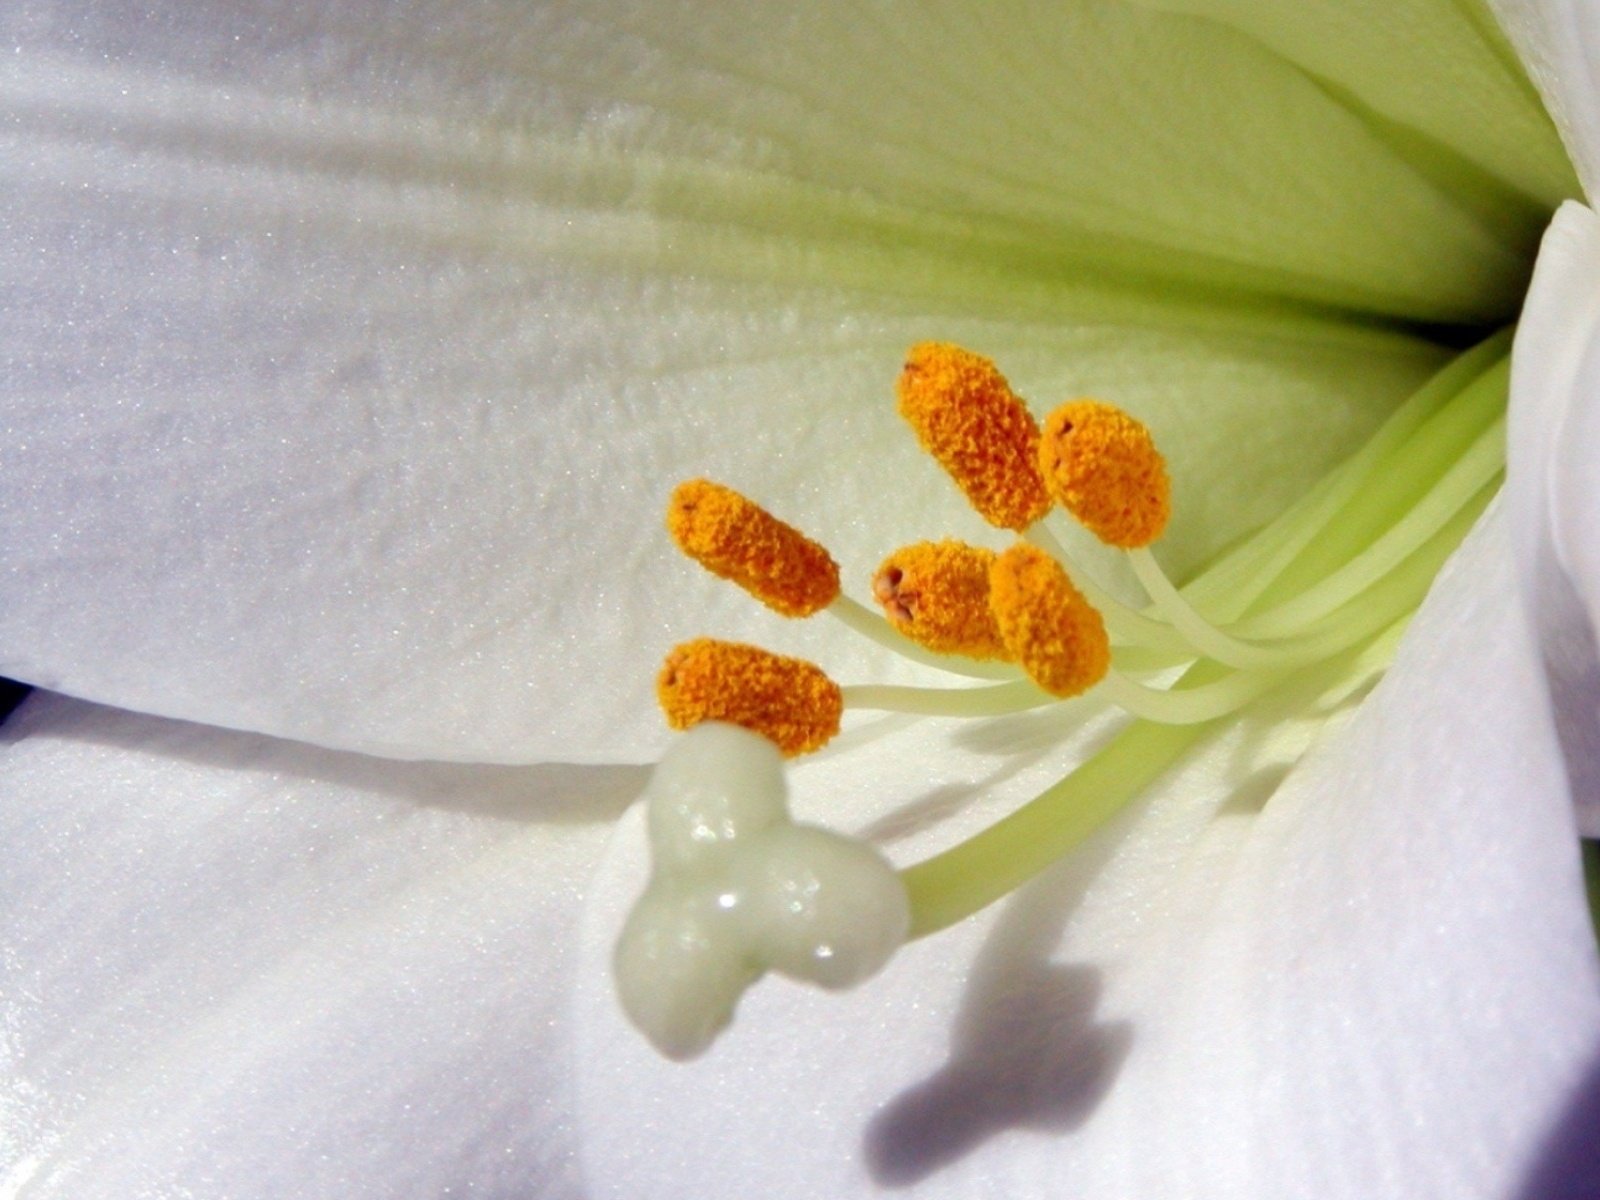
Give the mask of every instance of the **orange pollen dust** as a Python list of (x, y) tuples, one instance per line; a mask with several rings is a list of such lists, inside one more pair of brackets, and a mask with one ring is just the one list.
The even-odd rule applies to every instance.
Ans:
[(1082, 596), (1056, 561), (1037, 547), (1021, 542), (998, 556), (989, 572), (990, 604), (1009, 654), (1041, 689), (1064, 699), (1087, 691), (1105, 676), (1110, 666), (1110, 645), (1101, 615)]
[(1005, 659), (1006, 651), (989, 604), (989, 572), (996, 556), (992, 551), (953, 540), (922, 542), (901, 548), (885, 559), (874, 578), (873, 591), (890, 623), (902, 634), (930, 650), (982, 659)]
[(702, 478), (680, 483), (669, 500), (666, 525), (677, 547), (714, 574), (738, 584), (769, 607), (786, 616), (804, 618), (828, 606), (840, 593), (839, 568), (826, 549), (735, 491)]
[(843, 707), (842, 691), (820, 668), (804, 660), (781, 656), (751, 645), (702, 638), (678, 645), (667, 655), (657, 679), (657, 697), (671, 729), (683, 731), (705, 721), (727, 721), (767, 737), (788, 757), (817, 750), (838, 733)]
[(1051, 495), (1103, 542), (1128, 549), (1146, 546), (1162, 535), (1170, 515), (1170, 482), (1164, 461), (1145, 425), (1113, 406), (1092, 400), (1077, 400), (1061, 406), (1047, 417), (1039, 446), (1038, 464)]
[(995, 526), (1021, 532), (1049, 511), (1050, 499), (1038, 470), (1039, 431), (1036, 422), (991, 360), (947, 343), (924, 342), (911, 347), (897, 385), (898, 411), (913, 428), (921, 444), (947, 471), (979, 514)]

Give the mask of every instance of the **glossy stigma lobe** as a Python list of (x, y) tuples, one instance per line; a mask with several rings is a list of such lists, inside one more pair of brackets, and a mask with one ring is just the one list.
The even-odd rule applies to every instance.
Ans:
[(765, 738), (736, 726), (712, 722), (696, 727), (663, 758), (646, 791), (653, 869), (649, 884), (631, 910), (612, 961), (619, 999), (630, 1020), (667, 1057), (684, 1060), (704, 1052), (729, 1021), (742, 991), (769, 970), (827, 988), (847, 988), (876, 972), (902, 944), (910, 927), (909, 900), (895, 870), (867, 844), (789, 819), (780, 751)]

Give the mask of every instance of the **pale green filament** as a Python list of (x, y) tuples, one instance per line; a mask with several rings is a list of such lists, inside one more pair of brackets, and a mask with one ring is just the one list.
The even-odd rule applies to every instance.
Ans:
[[(981, 687), (945, 688), (892, 685), (853, 685), (842, 688), (845, 707), (923, 715), (970, 717), (1005, 715), (1057, 703), (1060, 699), (1025, 681)], [(1212, 683), (1185, 689), (1161, 689), (1144, 686), (1113, 670), (1095, 689), (1101, 697), (1135, 715), (1174, 724), (1192, 724), (1234, 712), (1277, 682), (1280, 675), (1267, 673), (1239, 673)]]
[[(1060, 699), (1025, 681), (981, 687), (943, 688), (893, 685), (853, 685), (842, 688), (845, 708), (888, 711), (922, 715), (970, 717), (1005, 715), (1057, 703)], [(1161, 689), (1144, 686), (1114, 670), (1095, 688), (1098, 695), (1134, 715), (1174, 724), (1192, 724), (1234, 712), (1279, 681), (1280, 673), (1238, 673), (1212, 683), (1184, 689)]]
[[(1409, 477), (1425, 481), (1443, 471), (1431, 490), (1400, 521), (1338, 571), (1284, 605), (1234, 626), (1203, 615), (1185, 592), (1173, 586), (1147, 548), (1127, 552), (1130, 564), (1154, 605), (1155, 616), (1137, 610), (1117, 599), (1079, 564), (1070, 563), (1061, 542), (1046, 530), (1031, 531), (1030, 539), (1068, 565), (1075, 582), (1104, 617), (1114, 640), (1138, 650), (1122, 657), (1128, 669), (1156, 671), (1203, 655), (1235, 667), (1272, 669), (1313, 661), (1348, 643), (1330, 644), (1326, 626), (1307, 638), (1310, 624), (1359, 596), (1396, 568), (1419, 544), (1444, 525), (1503, 470), (1504, 419), (1495, 416), (1503, 406), (1507, 367), (1503, 359), (1456, 393), (1446, 412), (1429, 419), (1422, 404), (1438, 393), (1427, 388), (1393, 418), (1362, 453), (1335, 473), (1335, 487), (1324, 487), (1316, 503), (1304, 506), (1304, 520), (1255, 571), (1265, 577), (1273, 560), (1286, 565), (1352, 497), (1382, 458), (1372, 453), (1374, 447), (1404, 461)], [(1470, 449), (1457, 457), (1457, 439), (1476, 430)], [(1208, 578), (1187, 589), (1198, 592)], [(1479, 359), (1481, 349), (1463, 359)], [(1271, 529), (1260, 540), (1273, 541)]]
[[(1183, 726), (1139, 719), (1123, 729), (1103, 750), (1018, 810), (962, 844), (900, 872), (911, 902), (911, 939), (947, 928), (1003, 897), (1076, 848), (1162, 775), (1182, 754), (1223, 725), (1225, 717)], [(1403, 626), (1402, 621), (1361, 650), (1331, 661), (1282, 687), (1298, 694), (1285, 707), (1305, 702), (1335, 703), (1363, 685), (1388, 662)], [(1187, 675), (1201, 687), (1223, 669), (1212, 663), (1200, 663)]]
[(1238, 672), (1212, 682), (1181, 688), (1161, 689), (1144, 686), (1114, 670), (1097, 686), (1103, 697), (1133, 715), (1146, 719), (1169, 724), (1184, 725), (1203, 723), (1235, 712), (1277, 684), (1282, 676), (1281, 672)]
[(987, 663), (963, 656), (943, 654), (927, 649), (901, 634), (884, 618), (841, 593), (825, 611), (854, 631), (912, 661), (951, 673), (979, 679), (1016, 680), (1019, 676), (1018, 668), (1003, 663)]
[(1294, 599), (1235, 626), (1237, 631), (1254, 636), (1271, 636), (1300, 627), (1355, 598), (1390, 571), (1420, 542), (1448, 523), (1466, 501), (1500, 476), (1504, 468), (1505, 422), (1502, 418), (1477, 438), (1465, 455), (1452, 466), (1438, 485), (1389, 530), (1345, 566)]
[(1240, 641), (1196, 611), (1169, 580), (1147, 547), (1128, 551), (1127, 556), (1136, 576), (1157, 609), (1186, 641), (1203, 654), (1225, 664), (1245, 668), (1282, 665), (1288, 648), (1256, 645)]
[[(1223, 620), (1232, 620), (1244, 612), (1257, 598), (1261, 590), (1319, 538), (1335, 515), (1365, 500), (1381, 464), (1404, 459), (1408, 470), (1418, 469), (1429, 437), (1411, 441), (1441, 410), (1467, 411), (1482, 427), (1503, 412), (1509, 369), (1510, 330), (1505, 330), (1461, 355), (1402, 405), (1358, 453), (1330, 473), (1276, 521), (1223, 556), (1215, 564), (1181, 589), (1191, 603)], [(1478, 414), (1479, 401), (1487, 401), (1487, 414)]]
[[(1074, 772), (983, 833), (901, 873), (912, 902), (912, 937), (942, 929), (1002, 897), (1079, 845), (1231, 714), (1258, 700), (1292, 712), (1311, 702), (1335, 703), (1381, 672), (1436, 572), (1495, 494), (1502, 469), (1509, 332), (1465, 354), (1395, 413), (1368, 445), (1277, 520), (1228, 553), (1187, 587), (1173, 589), (1148, 555), (1132, 554), (1135, 571), (1157, 605), (1145, 613), (1117, 602), (1077, 570), (1074, 578), (1103, 614), (1116, 640), (1113, 672), (1093, 693), (1135, 714), (1137, 718)], [(906, 710), (954, 713), (961, 696), (995, 705), (1003, 692), (1020, 704), (1028, 684), (999, 688), (902, 690), (904, 702), (947, 706)], [(1164, 690), (1133, 683), (1123, 672), (1173, 666), (1192, 662), (1175, 685)], [(1038, 529), (1031, 540), (1059, 556), (1060, 542)]]
[(1057, 698), (1023, 680), (989, 686), (942, 688), (890, 685), (851, 685), (841, 689), (846, 708), (879, 710), (913, 714), (970, 717), (1000, 715), (1028, 710), (1056, 702)]
[(1193, 646), (1209, 657), (1239, 667), (1275, 667), (1307, 661), (1302, 638), (1269, 646), (1240, 640), (1239, 633), (1260, 637), (1286, 636), (1356, 599), (1396, 569), (1422, 543), (1448, 524), (1476, 494), (1498, 479), (1504, 467), (1505, 423), (1503, 417), (1480, 435), (1467, 452), (1404, 517), (1346, 565), (1293, 600), (1228, 629), (1213, 625), (1172, 585), (1147, 548), (1127, 552), (1136, 575), (1158, 609)]

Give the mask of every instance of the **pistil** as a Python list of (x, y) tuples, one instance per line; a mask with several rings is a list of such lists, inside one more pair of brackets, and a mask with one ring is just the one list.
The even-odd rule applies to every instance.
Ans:
[[(1379, 675), (1437, 571), (1490, 501), (1502, 475), (1509, 330), (1461, 356), (1396, 412), (1363, 449), (1310, 490), (1302, 500), (1181, 587), (1167, 577), (1149, 546), (1162, 536), (1172, 504), (1165, 464), (1145, 426), (1103, 401), (1071, 400), (1038, 427), (992, 362), (957, 348), (928, 342), (913, 348), (899, 383), (900, 406), (921, 441), (986, 519), (1023, 537), (1001, 553), (948, 540), (903, 547), (884, 560), (871, 586), (886, 615), (876, 615), (840, 591), (836, 565), (823, 547), (729, 488), (694, 480), (674, 493), (668, 524), (684, 551), (788, 616), (827, 612), (855, 631), (910, 658), (983, 683), (941, 687), (832, 682), (818, 666), (746, 646), (702, 639), (676, 649), (661, 673), (662, 702), (674, 729), (725, 720), (761, 735), (788, 756), (809, 752), (831, 738), (846, 711), (883, 710), (943, 717), (983, 718), (1033, 709), (1081, 696), (1118, 707), (1133, 718), (1105, 746), (1057, 783), (979, 835), (901, 871), (911, 938), (935, 932), (994, 902), (1077, 847), (1195, 745), (1247, 707), (1269, 718), (1349, 695)], [(1121, 597), (1071, 558), (1045, 518), (1052, 500), (1125, 557), (1144, 598)], [(763, 964), (729, 962), (723, 979), (754, 980)]]

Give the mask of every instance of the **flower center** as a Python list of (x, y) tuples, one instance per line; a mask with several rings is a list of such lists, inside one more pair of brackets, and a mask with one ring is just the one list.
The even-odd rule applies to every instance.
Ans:
[[(904, 937), (934, 933), (994, 902), (1075, 848), (1196, 743), (1248, 707), (1284, 717), (1348, 698), (1381, 674), (1437, 571), (1494, 495), (1502, 473), (1509, 330), (1463, 354), (1397, 410), (1361, 450), (1318, 482), (1301, 500), (1180, 587), (1167, 577), (1148, 547), (1162, 536), (1173, 502), (1164, 462), (1146, 427), (1103, 402), (1077, 399), (1050, 413), (1041, 429), (992, 361), (953, 346), (929, 342), (912, 347), (898, 385), (899, 411), (982, 517), (1020, 537), (1002, 553), (949, 540), (904, 546), (885, 558), (870, 586), (882, 617), (843, 594), (836, 563), (822, 546), (737, 493), (702, 479), (680, 485), (669, 504), (668, 529), (684, 552), (787, 617), (827, 613), (860, 635), (969, 682), (939, 688), (834, 682), (817, 666), (751, 646), (699, 638), (673, 650), (657, 681), (668, 723), (689, 735), (663, 762), (647, 791), (654, 870), (616, 952), (618, 988), (630, 1017), (667, 1054), (697, 1054), (728, 1020), (742, 990), (769, 969), (828, 986), (844, 986), (878, 969)], [(1078, 768), (993, 827), (897, 874), (869, 846), (788, 820), (780, 757), (808, 753), (830, 740), (853, 709), (978, 718), (1048, 706), (1079, 695), (1121, 708), (1134, 719)], [(1143, 596), (1123, 596), (1065, 549), (1070, 520), (1125, 557)]]

